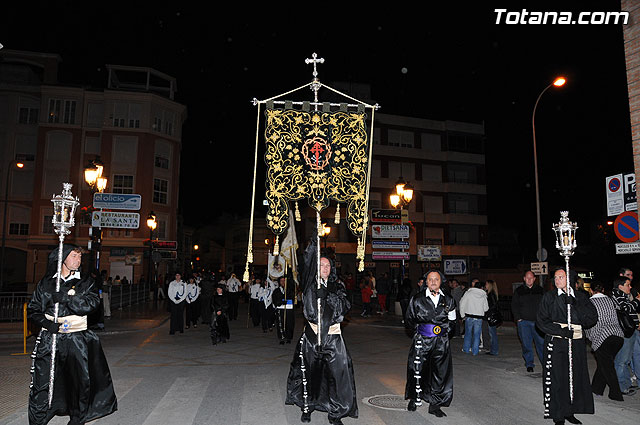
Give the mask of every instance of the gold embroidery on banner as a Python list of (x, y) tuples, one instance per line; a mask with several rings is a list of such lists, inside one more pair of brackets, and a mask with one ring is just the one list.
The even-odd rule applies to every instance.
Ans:
[(354, 234), (358, 235), (362, 233), (367, 210), (365, 200), (367, 178), (366, 174), (368, 157), (367, 146), (368, 139), (365, 126), (365, 114), (344, 112), (307, 112), (295, 110), (277, 110), (267, 109), (266, 114), (265, 140), (266, 146), (265, 160), (267, 164), (266, 196), (269, 204), (267, 226), (276, 234), (282, 234), (288, 225), (289, 202), (307, 198), (310, 206), (320, 212), (329, 205), (330, 200), (347, 204), (347, 225)]

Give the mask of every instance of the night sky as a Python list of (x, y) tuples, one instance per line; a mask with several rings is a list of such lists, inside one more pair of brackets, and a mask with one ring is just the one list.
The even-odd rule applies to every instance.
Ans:
[(537, 96), (558, 74), (566, 75), (569, 84), (559, 90), (550, 89), (541, 99), (536, 117), (544, 240), (552, 238), (551, 223), (558, 220), (560, 210), (569, 209), (571, 218), (584, 225), (586, 237), (590, 223), (606, 221), (604, 176), (633, 170), (622, 25), (496, 25), (494, 8), (505, 7), (510, 11), (590, 11), (619, 10), (619, 2), (563, 2), (497, 3), (491, 6), (463, 7), (459, 2), (449, 11), (424, 4), (418, 9), (384, 9), (367, 4), (348, 10), (334, 3), (318, 4), (312, 16), (311, 9), (259, 10), (248, 6), (234, 11), (218, 9), (216, 3), (189, 6), (109, 2), (90, 9), (81, 2), (29, 3), (28, 10), (3, 10), (0, 19), (0, 41), (6, 48), (58, 53), (63, 59), (60, 77), (63, 82), (90, 85), (106, 83), (105, 63), (154, 67), (177, 78), (178, 90), (176, 100), (188, 106), (188, 118), (184, 126), (181, 180), (181, 210), (187, 224), (198, 226), (225, 212), (249, 213), (256, 114), (251, 98), (265, 99), (310, 82), (312, 68), (303, 62), (315, 51), (327, 61), (319, 68), (321, 82), (347, 81), (370, 84), (374, 100), (382, 106), (383, 113), (484, 123), (486, 128), (489, 225), (517, 230), (521, 244), (535, 245), (535, 202), (533, 180), (531, 116)]

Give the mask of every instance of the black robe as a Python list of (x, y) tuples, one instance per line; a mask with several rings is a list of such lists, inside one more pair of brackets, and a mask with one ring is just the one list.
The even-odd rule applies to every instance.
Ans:
[(293, 301), (294, 292), (292, 289), (293, 285), (288, 285), (287, 290), (287, 297), (285, 297), (284, 288), (278, 287), (280, 288), (275, 289), (272, 295), (272, 302), (275, 308), (277, 336), (279, 341), (291, 341), (293, 337), (294, 326), (295, 322), (295, 317), (293, 308), (289, 309), (283, 308), (277, 308), (281, 306), (285, 308), (287, 299)]
[[(43, 327), (38, 336), (32, 356), (31, 382), (29, 400), (29, 425), (39, 425), (48, 423), (54, 416), (68, 416), (82, 423), (110, 414), (117, 410), (117, 402), (108, 365), (98, 337), (91, 329), (68, 333), (58, 333), (57, 340), (53, 399), (50, 409), (48, 405), (49, 377), (51, 360), (52, 334)], [(60, 292), (66, 294), (72, 287), (76, 295), (65, 295), (65, 300), (59, 303), (58, 317), (74, 315), (87, 316), (99, 307), (100, 300), (97, 288), (93, 279), (88, 276), (79, 279), (61, 280)], [(44, 315), (54, 316), (54, 303), (52, 297), (56, 287), (56, 279), (49, 274), (38, 283), (27, 308), (29, 319), (38, 325), (43, 326), (50, 322)]]
[(201, 302), (201, 315), (203, 324), (210, 324), (212, 310), (211, 309), (211, 299), (215, 292), (215, 283), (211, 280), (207, 278), (201, 281), (201, 296), (200, 294)]
[[(562, 336), (567, 331), (556, 323), (567, 323), (567, 313), (566, 294), (558, 295), (558, 291), (554, 288), (543, 296), (539, 306), (536, 323), (538, 328), (545, 333), (543, 391), (544, 415), (546, 419), (550, 418), (557, 421), (574, 414), (585, 413), (594, 414), (594, 404), (588, 369), (586, 347), (584, 335), (581, 339), (572, 339), (573, 379), (574, 396), (572, 405), (570, 401), (569, 382), (569, 374), (568, 339)], [(596, 324), (598, 317), (596, 308), (582, 292), (574, 291), (575, 296), (574, 303), (571, 307), (571, 324), (581, 324), (583, 330)]]
[[(305, 323), (305, 329), (296, 347), (287, 382), (286, 404), (294, 404), (301, 408), (303, 412), (312, 412), (316, 410), (327, 412), (330, 419), (339, 419), (347, 416), (357, 418), (358, 412), (353, 366), (351, 358), (345, 345), (341, 334), (328, 334), (329, 326), (341, 323), (351, 306), (342, 282), (338, 280), (332, 263), (331, 274), (328, 279), (327, 286), (328, 295), (321, 302), (322, 320), (320, 332), (322, 345), (317, 346), (317, 335), (313, 330), (309, 323)], [(317, 324), (317, 294), (316, 275), (317, 271), (316, 244), (312, 243), (307, 249), (304, 256), (303, 294), (304, 316), (308, 322)]]
[[(405, 399), (414, 400), (418, 406), (424, 400), (429, 403), (431, 408), (450, 406), (453, 396), (453, 374), (449, 335), (454, 329), (454, 321), (449, 321), (449, 312), (455, 311), (455, 302), (453, 298), (441, 291), (437, 307), (424, 289), (410, 299), (405, 318), (405, 326), (415, 332), (412, 345), (409, 352), (407, 367), (407, 377), (405, 391)], [(418, 325), (430, 324), (440, 326), (440, 331), (436, 337), (425, 337), (418, 330)]]
[(218, 342), (230, 339), (230, 334), (228, 322), (229, 301), (226, 293), (220, 294), (215, 293), (211, 299), (211, 309), (212, 311), (210, 329), (211, 338), (214, 345)]

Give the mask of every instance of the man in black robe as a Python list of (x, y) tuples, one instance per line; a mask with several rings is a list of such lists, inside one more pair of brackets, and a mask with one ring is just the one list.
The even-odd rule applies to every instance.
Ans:
[(229, 301), (227, 295), (224, 291), (225, 285), (219, 284), (216, 289), (216, 292), (211, 300), (211, 308), (212, 312), (210, 328), (210, 333), (213, 346), (220, 342), (225, 343), (230, 338), (230, 334), (228, 322)]
[(449, 335), (455, 330), (456, 306), (454, 299), (442, 291), (441, 286), (445, 278), (439, 271), (432, 271), (427, 274), (422, 288), (410, 301), (405, 318), (405, 326), (415, 332), (408, 358), (407, 371), (407, 380), (405, 390), (405, 399), (409, 399), (408, 410), (413, 411), (422, 404), (422, 400), (429, 402), (429, 413), (439, 417), (447, 416), (440, 407), (449, 407), (453, 397), (453, 374)]
[[(580, 413), (594, 414), (594, 404), (588, 369), (585, 339), (582, 330), (594, 326), (598, 320), (597, 310), (586, 295), (577, 291), (568, 283), (565, 270), (559, 269), (554, 272), (555, 288), (544, 294), (539, 306), (536, 323), (538, 328), (545, 333), (543, 390), (545, 419), (552, 418), (555, 424), (564, 424), (566, 420), (573, 424), (582, 423), (573, 414)], [(572, 366), (569, 365), (569, 341), (571, 341), (572, 357)], [(570, 322), (573, 329), (568, 328), (568, 305), (570, 309)], [(570, 388), (570, 376), (573, 380), (573, 389)], [(571, 401), (571, 390), (574, 394)]]
[(211, 317), (212, 313), (211, 306), (211, 299), (214, 294), (215, 290), (215, 278), (212, 273), (210, 273), (205, 275), (205, 278), (201, 282), (201, 315), (203, 324), (210, 324)]
[[(294, 293), (292, 284), (286, 285), (286, 278), (283, 276), (278, 279), (279, 286), (274, 291), (272, 295), (272, 302), (276, 309), (276, 322), (277, 336), (280, 344), (290, 343), (293, 337), (293, 333), (295, 320), (293, 306), (293, 299)], [(285, 286), (286, 288), (286, 297), (285, 294)]]
[[(31, 382), (29, 400), (29, 425), (45, 425), (55, 416), (70, 416), (69, 425), (83, 425), (88, 421), (110, 414), (117, 410), (117, 402), (108, 365), (98, 337), (93, 331), (87, 328), (87, 316), (98, 308), (100, 300), (95, 281), (89, 276), (81, 276), (79, 270), (82, 258), (82, 250), (75, 245), (64, 244), (62, 257), (63, 261), (60, 279), (60, 290), (56, 293), (57, 268), (59, 247), (49, 254), (47, 273), (38, 284), (27, 307), (29, 319), (41, 327), (32, 356)], [(51, 361), (52, 337), (57, 334), (53, 399), (50, 408), (48, 404), (49, 381)], [(59, 304), (57, 322), (53, 322), (55, 302)]]
[[(340, 325), (351, 306), (343, 283), (337, 277), (332, 260), (324, 256), (320, 258), (320, 289), (317, 288), (318, 265), (317, 260), (317, 241), (314, 236), (304, 255), (304, 266), (302, 286), (303, 298), (303, 310), (306, 321), (303, 334), (296, 347), (288, 378), (286, 404), (294, 404), (302, 409), (301, 422), (309, 423), (311, 414), (315, 410), (327, 412), (330, 423), (336, 425), (342, 424), (341, 418), (348, 417), (357, 418), (358, 414), (354, 375), (352, 361), (344, 343), (341, 332)], [(321, 323), (318, 329), (318, 300), (320, 300)], [(318, 331), (322, 340), (318, 344)]]

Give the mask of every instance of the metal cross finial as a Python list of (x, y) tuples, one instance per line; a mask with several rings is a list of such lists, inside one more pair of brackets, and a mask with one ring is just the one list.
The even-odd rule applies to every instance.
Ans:
[[(318, 92), (321, 86), (321, 85), (317, 77), (318, 76), (317, 67), (317, 63), (324, 63), (324, 58), (317, 58), (317, 54), (314, 52), (312, 55), (312, 59), (305, 59), (305, 63), (308, 64), (312, 63), (314, 68), (313, 75), (313, 81), (310, 86), (310, 88), (314, 93), (314, 102), (317, 103), (318, 101)], [(318, 106), (315, 104), (315, 110), (318, 110)]]
[(314, 52), (312, 55), (312, 59), (305, 59), (305, 63), (308, 64), (312, 63), (314, 68), (313, 72), (313, 76), (316, 80), (318, 75), (317, 68), (317, 64), (320, 63), (320, 64), (324, 63), (324, 58), (317, 58), (317, 54)]

